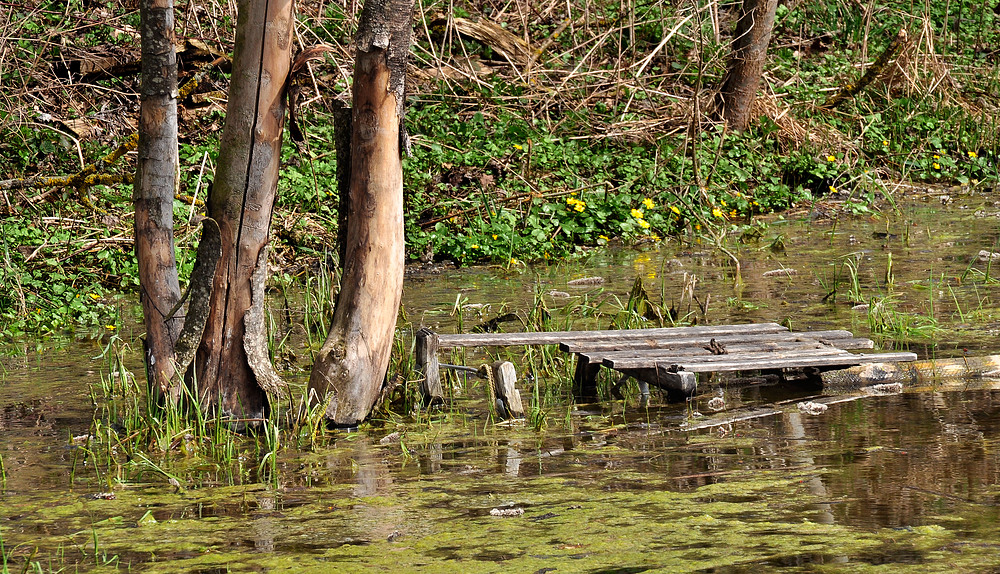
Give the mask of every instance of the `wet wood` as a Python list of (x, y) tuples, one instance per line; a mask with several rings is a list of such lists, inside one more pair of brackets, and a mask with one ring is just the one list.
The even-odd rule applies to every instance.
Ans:
[(428, 329), (422, 328), (416, 334), (415, 346), (417, 371), (422, 374), (421, 389), (425, 398), (425, 402), (429, 404), (443, 403), (444, 395), (440, 379), (440, 366), (438, 357), (439, 341), (439, 336)]
[(516, 369), (510, 361), (496, 361), (491, 365), (492, 377), (490, 382), (493, 386), (493, 391), (497, 401), (497, 411), (501, 418), (523, 418), (525, 412), (519, 392), (516, 387)]
[[(858, 365), (870, 362), (907, 362), (916, 360), (916, 354), (907, 352), (870, 354), (854, 354), (845, 352), (843, 353), (830, 353), (819, 355), (808, 353), (789, 354), (781, 357), (770, 356), (747, 359), (713, 360), (720, 358), (714, 356), (707, 360), (676, 363), (682, 370), (695, 373), (704, 372), (745, 371), (768, 369), (782, 369), (808, 367), (841, 366)], [(661, 365), (672, 365), (667, 362), (657, 362), (657, 368)]]

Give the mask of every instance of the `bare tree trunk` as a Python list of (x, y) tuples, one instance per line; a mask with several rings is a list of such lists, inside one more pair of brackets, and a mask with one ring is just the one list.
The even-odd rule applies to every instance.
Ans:
[(285, 89), (290, 67), (294, 20), (292, 0), (239, 0), (237, 36), (230, 93), (218, 167), (209, 201), (209, 216), (217, 221), (221, 237), (222, 253), (214, 276), (207, 323), (196, 357), (195, 375), (202, 405), (219, 405), (224, 414), (246, 419), (260, 419), (268, 414), (266, 390), (275, 390), (276, 378), (264, 348), (263, 304), (269, 230), (279, 171), (281, 142), (285, 118)]
[(743, 0), (734, 38), (732, 43), (730, 63), (724, 81), (716, 99), (717, 111), (721, 117), (725, 119), (730, 128), (740, 132), (745, 130), (750, 121), (750, 109), (760, 84), (768, 46), (774, 23), (777, 4), (777, 0)]
[(413, 0), (367, 0), (360, 17), (353, 89), (353, 110), (348, 224), (342, 285), (329, 335), (319, 353), (310, 378), (310, 395), (326, 402), (326, 418), (337, 426), (353, 426), (367, 417), (379, 395), (388, 367), (401, 294), (404, 265), (402, 177), (400, 141), (407, 53), (410, 45)]
[(146, 330), (145, 338), (147, 375), (152, 391), (176, 402), (180, 394), (180, 379), (174, 372), (174, 348), (181, 326), (181, 319), (169, 315), (181, 297), (175, 259), (173, 235), (173, 203), (178, 170), (176, 93), (177, 89), (176, 56), (174, 46), (173, 0), (142, 0), (140, 4), (142, 64), (141, 73), (138, 161), (134, 189), (135, 248), (138, 262), (142, 305)]

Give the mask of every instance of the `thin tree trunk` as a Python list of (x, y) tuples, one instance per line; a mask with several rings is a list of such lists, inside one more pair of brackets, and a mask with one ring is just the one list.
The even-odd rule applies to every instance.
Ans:
[(174, 372), (174, 344), (180, 331), (181, 319), (168, 316), (181, 297), (174, 253), (173, 228), (173, 204), (178, 166), (176, 93), (177, 77), (172, 0), (142, 0), (140, 5), (142, 64), (141, 75), (138, 158), (134, 190), (135, 248), (138, 262), (142, 305), (146, 330), (145, 342), (147, 373), (152, 391), (175, 402), (180, 394), (180, 379)]
[(209, 216), (218, 222), (222, 248), (221, 257), (214, 276), (208, 319), (196, 357), (195, 377), (202, 405), (218, 405), (225, 415), (246, 419), (258, 419), (267, 416), (268, 404), (265, 389), (273, 391), (276, 379), (266, 353), (261, 347), (265, 337), (262, 310), (267, 260), (266, 248), (279, 171), (281, 142), (286, 110), (284, 95), (291, 62), (293, 31), (293, 0), (240, 0), (232, 78), (218, 168), (209, 200)]
[(353, 110), (348, 224), (342, 285), (329, 335), (319, 353), (310, 378), (310, 395), (326, 402), (325, 416), (336, 426), (352, 426), (367, 417), (380, 393), (388, 367), (401, 295), (404, 264), (402, 180), (400, 138), (407, 54), (410, 44), (413, 0), (367, 0), (360, 17), (353, 89)]
[(717, 111), (725, 120), (731, 129), (741, 132), (747, 128), (750, 120), (750, 109), (760, 84), (768, 46), (774, 23), (777, 4), (777, 0), (743, 0), (734, 38), (732, 44), (731, 59), (724, 81), (716, 99)]

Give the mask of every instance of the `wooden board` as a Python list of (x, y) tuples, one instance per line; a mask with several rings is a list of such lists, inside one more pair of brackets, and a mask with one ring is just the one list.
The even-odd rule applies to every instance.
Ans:
[[(668, 357), (672, 360), (678, 360), (701, 357), (729, 357), (742, 356), (748, 353), (766, 353), (771, 354), (788, 351), (813, 350), (817, 352), (846, 351), (841, 348), (815, 341), (806, 340), (802, 341), (779, 341), (730, 345), (726, 346), (727, 354), (715, 355), (706, 347), (686, 347), (674, 349), (639, 349), (619, 351), (578, 352), (578, 356), (586, 358), (589, 362), (598, 363), (613, 360), (626, 361), (630, 359), (635, 359), (640, 362), (645, 362), (649, 359)], [(625, 365), (625, 368), (633, 368), (633, 365)], [(620, 365), (613, 368), (621, 368)]]
[[(695, 373), (702, 372), (716, 372), (779, 369), (809, 367), (840, 366), (851, 366), (874, 362), (908, 362), (915, 361), (917, 357), (914, 353), (901, 352), (899, 353), (853, 354), (852, 353), (834, 354), (818, 356), (814, 354), (803, 354), (795, 356), (758, 358), (753, 360), (740, 360), (674, 363), (682, 370)], [(658, 364), (665, 365), (672, 364), (664, 362)]]
[(845, 355), (854, 356), (850, 352), (827, 346), (822, 348), (805, 348), (774, 351), (763, 351), (714, 355), (706, 351), (699, 355), (655, 351), (643, 355), (630, 354), (622, 355), (617, 353), (603, 357), (602, 362), (604, 366), (615, 369), (630, 369), (648, 367), (661, 363), (689, 364), (720, 363), (757, 362), (763, 360), (802, 357), (821, 357)]
[(712, 339), (727, 347), (732, 344), (741, 344), (753, 342), (792, 341), (814, 341), (825, 342), (844, 349), (856, 349), (873, 348), (874, 344), (870, 339), (854, 337), (850, 331), (842, 330), (829, 330), (831, 331), (743, 333), (712, 336), (682, 337), (661, 337), (608, 339), (587, 341), (572, 341), (560, 343), (560, 348), (563, 352), (580, 353), (596, 351), (612, 351), (638, 349), (672, 349), (688, 347), (702, 347), (708, 345)]
[(652, 337), (713, 337), (725, 335), (788, 332), (787, 328), (776, 323), (762, 323), (758, 324), (727, 325), (695, 327), (680, 327), (620, 330), (575, 331), (510, 333), (454, 334), (438, 334), (439, 348), (558, 344), (566, 342), (637, 339)]

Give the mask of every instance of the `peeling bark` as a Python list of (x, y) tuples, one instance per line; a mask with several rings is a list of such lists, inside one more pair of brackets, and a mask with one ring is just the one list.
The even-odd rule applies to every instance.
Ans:
[[(218, 222), (221, 240), (221, 257), (215, 274), (207, 324), (196, 356), (195, 369), (199, 395), (203, 405), (221, 407), (223, 414), (244, 419), (260, 419), (267, 415), (269, 402), (247, 354), (247, 328), (262, 329), (264, 325), (247, 325), (246, 315), (256, 301), (264, 301), (263, 281), (253, 281), (254, 270), (266, 271), (266, 248), (280, 164), (280, 150), (286, 110), (284, 93), (291, 62), (292, 27), (294, 21), (292, 0), (240, 0), (238, 8), (237, 36), (230, 93), (218, 167), (209, 202), (209, 215)], [(254, 332), (252, 337), (264, 337), (264, 333)]]
[(743, 0), (732, 46), (730, 63), (721, 88), (716, 99), (717, 112), (733, 130), (741, 132), (747, 128), (750, 120), (750, 109), (760, 84), (768, 46), (774, 23), (777, 4), (777, 0)]
[(338, 427), (355, 425), (367, 417), (379, 395), (388, 368), (402, 288), (404, 263), (401, 149), (406, 61), (411, 35), (412, 0), (367, 0), (360, 17), (353, 89), (353, 108), (349, 202), (342, 285), (329, 335), (319, 352), (310, 379), (310, 395), (327, 404), (325, 416)]
[(140, 4), (142, 62), (137, 173), (134, 181), (135, 229), (135, 249), (139, 268), (140, 294), (146, 330), (145, 340), (147, 373), (152, 392), (173, 401), (179, 399), (181, 388), (174, 370), (174, 345), (180, 331), (181, 320), (168, 314), (181, 298), (175, 260), (173, 236), (173, 203), (178, 168), (176, 95), (177, 85), (176, 56), (174, 48), (174, 24), (172, 0), (143, 0)]

